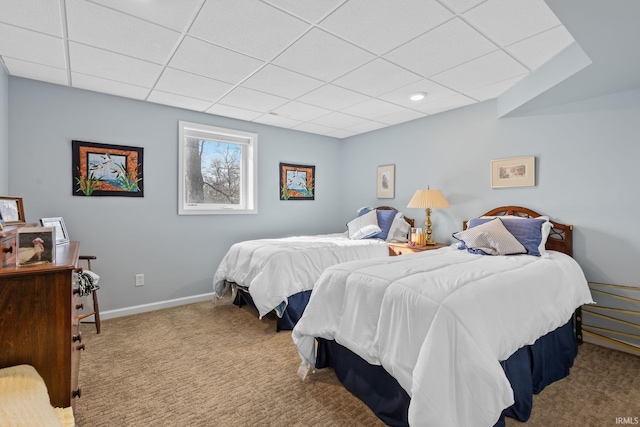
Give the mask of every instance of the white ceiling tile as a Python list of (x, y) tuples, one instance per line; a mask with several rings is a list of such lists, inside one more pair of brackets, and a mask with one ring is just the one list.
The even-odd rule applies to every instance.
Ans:
[(344, 109), (340, 112), (368, 119), (374, 120), (380, 117), (403, 111), (406, 108), (374, 98)]
[(377, 120), (388, 125), (392, 125), (409, 121), (428, 116), (427, 114), (418, 112), (413, 110), (405, 110), (400, 112), (378, 118)]
[(251, 121), (257, 118), (263, 114), (262, 112), (257, 112), (236, 107), (221, 104), (217, 103), (208, 109), (206, 112), (212, 114), (239, 119), (247, 121)]
[(340, 129), (326, 133), (328, 134), (325, 135), (343, 139), (357, 134), (357, 132), (352, 131), (348, 131)]
[(67, 70), (61, 69), (26, 61), (5, 57), (4, 62), (11, 76), (21, 77), (63, 85), (68, 85), (68, 79)]
[(464, 14), (464, 18), (486, 35), (502, 46), (506, 46), (561, 24), (558, 19), (543, 0), (488, 0), (488, 1), (472, 9)]
[(65, 57), (63, 40), (55, 37), (15, 27), (0, 23), (0, 55), (13, 58), (42, 64), (58, 68), (67, 68)]
[(481, 102), (486, 100), (495, 98), (499, 96), (514, 85), (519, 81), (523, 79), (527, 75), (522, 75), (517, 77), (509, 79), (487, 86), (483, 87), (470, 91), (465, 92), (465, 96), (466, 95), (477, 100)]
[(367, 121), (351, 127), (350, 127), (345, 130), (347, 130), (354, 131), (358, 133), (362, 133), (367, 132), (385, 127), (387, 126), (384, 124), (372, 121)]
[(269, 64), (254, 74), (241, 84), (242, 86), (268, 93), (292, 99), (309, 92), (325, 84), (319, 80), (279, 67)]
[(274, 110), (278, 115), (301, 121), (309, 121), (331, 113), (331, 111), (326, 109), (310, 105), (295, 101), (292, 101)]
[(464, 12), (477, 5), (487, 0), (438, 0), (458, 13)]
[(371, 96), (376, 96), (409, 84), (421, 79), (421, 76), (408, 71), (383, 59), (378, 58), (334, 81), (333, 84)]
[(303, 19), (313, 22), (317, 22), (346, 0), (265, 0), (269, 3), (287, 11)]
[(171, 67), (234, 84), (238, 83), (260, 68), (264, 63), (256, 59), (189, 37), (185, 37), (169, 64)]
[(314, 28), (306, 34), (274, 60), (275, 64), (327, 82), (336, 78), (373, 59), (373, 55), (338, 38), (318, 29)]
[(69, 42), (69, 52), (71, 67), (73, 71), (86, 74), (149, 88), (153, 85), (159, 75), (161, 70), (161, 66), (156, 64), (88, 46), (72, 42)]
[(185, 30), (185, 27), (201, 2), (201, 0), (159, 1), (142, 1), (120, 0), (89, 0), (92, 2), (129, 14), (181, 32)]
[(210, 1), (205, 3), (189, 32), (189, 34), (251, 56), (265, 60), (272, 58), (304, 33), (310, 25), (288, 14), (262, 2), (253, 0), (235, 0), (233, 1)]
[(401, 2), (384, 0), (350, 0), (320, 23), (321, 27), (336, 35), (377, 54), (382, 54), (408, 41), (453, 17), (452, 13), (434, 0), (405, 0)]
[(431, 77), (431, 79), (441, 84), (460, 92), (465, 92), (528, 73), (528, 69), (504, 52), (500, 50), (476, 59)]
[(77, 73), (72, 73), (72, 86), (77, 88), (95, 91), (108, 94), (141, 100), (145, 99), (149, 93), (149, 89), (125, 83), (105, 79), (98, 77)]
[(150, 102), (178, 107), (180, 108), (198, 111), (205, 111), (211, 104), (210, 102), (178, 95), (155, 90), (153, 90), (147, 99)]
[(532, 70), (537, 68), (546, 62), (575, 41), (565, 27), (561, 26), (521, 41), (507, 47), (506, 50)]
[(59, 37), (63, 37), (62, 25), (59, 0), (53, 0), (43, 1), (41, 0), (2, 0), (0, 3), (0, 22), (6, 23)]
[(454, 96), (439, 100), (432, 103), (426, 104), (415, 108), (430, 115), (436, 114), (445, 111), (469, 105), (478, 102), (461, 94), (460, 94)]
[[(455, 95), (457, 92), (454, 91), (427, 79), (423, 79), (414, 83), (384, 94), (378, 97), (378, 98), (409, 108), (414, 108), (419, 105), (433, 102), (437, 100)], [(426, 93), (425, 99), (418, 101), (413, 101), (410, 99), (410, 95), (419, 92)]]
[(497, 49), (496, 45), (486, 38), (460, 19), (456, 18), (415, 39), (385, 55), (385, 58), (425, 77), (429, 77), (437, 73), (483, 55)]
[(299, 101), (329, 109), (339, 110), (364, 101), (369, 97), (340, 87), (328, 84), (298, 98)]
[(287, 128), (291, 128), (302, 123), (299, 121), (273, 114), (268, 113), (264, 114), (258, 118), (253, 120), (253, 122), (261, 123), (281, 127)]
[(337, 112), (335, 112), (311, 121), (312, 123), (330, 127), (338, 129), (344, 128), (358, 124), (364, 122), (365, 120), (359, 117), (357, 117)]
[(286, 103), (288, 99), (264, 93), (241, 87), (237, 87), (224, 97), (220, 102), (224, 104), (255, 111), (258, 111), (266, 113)]
[(227, 83), (171, 68), (166, 68), (163, 72), (155, 87), (157, 89), (162, 91), (181, 95), (193, 98), (210, 101), (215, 101), (231, 89), (233, 85)]
[(127, 15), (86, 1), (73, 0), (66, 2), (68, 34), (69, 39), (75, 41), (114, 52), (158, 63), (165, 63), (179, 38), (180, 33)]
[(312, 123), (302, 123), (302, 124), (295, 126), (293, 129), (305, 132), (308, 132), (317, 134), (326, 135), (332, 132), (336, 131), (336, 129), (329, 127), (316, 124)]

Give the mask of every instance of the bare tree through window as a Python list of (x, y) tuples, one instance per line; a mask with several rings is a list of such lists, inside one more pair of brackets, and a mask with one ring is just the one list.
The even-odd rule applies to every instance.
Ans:
[(187, 164), (186, 189), (187, 203), (203, 204), (239, 204), (241, 193), (241, 168), (242, 146), (237, 144), (194, 138), (186, 138), (186, 160)]

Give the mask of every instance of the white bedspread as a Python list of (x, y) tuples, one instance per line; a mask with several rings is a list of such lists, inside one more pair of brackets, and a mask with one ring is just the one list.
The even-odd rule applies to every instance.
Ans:
[(288, 297), (297, 293), (312, 289), (315, 282), (327, 267), (343, 262), (380, 257), (388, 257), (388, 248), (385, 240), (375, 239), (352, 240), (344, 233), (245, 241), (234, 244), (222, 260), (214, 276), (213, 282), (214, 294), (220, 297), (228, 290), (228, 284), (224, 281), (233, 282), (248, 289), (261, 317), (277, 307), (284, 309)]
[(411, 397), (408, 420), (412, 426), (493, 426), (503, 410), (513, 404), (513, 392), (499, 362), (506, 359), (519, 348), (566, 323), (579, 305), (593, 302), (583, 272), (573, 258), (550, 250), (549, 257), (517, 256), (480, 256), (448, 247), (442, 249), (372, 261), (357, 261), (328, 268), (318, 280), (304, 314), (291, 334), (305, 366), (315, 364), (314, 337), (334, 339), (370, 363), (381, 365), (394, 376)]

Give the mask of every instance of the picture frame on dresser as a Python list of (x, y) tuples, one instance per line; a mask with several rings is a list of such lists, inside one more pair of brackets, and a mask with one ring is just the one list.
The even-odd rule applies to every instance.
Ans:
[(21, 227), (16, 230), (16, 247), (17, 251), (16, 264), (18, 267), (32, 265), (47, 264), (54, 263), (56, 256), (55, 233), (55, 228), (51, 227)]
[(40, 224), (44, 227), (51, 227), (55, 229), (56, 245), (68, 243), (69, 242), (69, 238), (66, 227), (64, 221), (62, 217), (52, 217), (50, 218), (40, 218)]
[(3, 222), (3, 225), (20, 224), (25, 224), (25, 216), (24, 212), (23, 201), (21, 197), (4, 196), (0, 196), (0, 218)]

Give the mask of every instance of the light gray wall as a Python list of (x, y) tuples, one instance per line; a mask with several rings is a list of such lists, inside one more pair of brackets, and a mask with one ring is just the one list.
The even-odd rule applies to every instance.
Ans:
[(9, 160), (8, 111), (8, 76), (5, 71), (3, 66), (0, 63), (0, 195), (9, 195), (8, 180), (9, 174), (8, 170)]
[[(42, 217), (63, 216), (72, 240), (81, 241), (81, 253), (99, 256), (94, 268), (101, 276), (100, 304), (103, 311), (212, 292), (213, 274), (230, 245), (241, 240), (297, 234), (334, 232), (346, 229), (336, 206), (340, 200), (336, 162), (340, 157), (340, 140), (278, 128), (18, 78), (9, 77), (11, 159), (9, 182), (10, 193), (23, 197), (27, 221), (37, 221)], [(183, 120), (259, 133), (259, 214), (252, 215), (177, 216), (178, 120)], [(144, 147), (144, 198), (72, 196), (71, 140)], [(316, 165), (316, 201), (280, 201), (278, 182), (280, 161)], [(145, 287), (134, 287), (135, 273), (145, 273)]]
[[(581, 102), (521, 117), (496, 119), (496, 101), (487, 102), (349, 138), (343, 142), (342, 156), (348, 167), (343, 169), (342, 178), (343, 215), (348, 218), (359, 206), (389, 204), (403, 210), (423, 226), (425, 217), (424, 210), (405, 208), (414, 191), (427, 186), (441, 190), (451, 205), (451, 209), (436, 209), (432, 215), (437, 241), (452, 242), (451, 234), (461, 228), (462, 221), (501, 205), (516, 205), (528, 207), (557, 221), (574, 225), (574, 255), (591, 281), (638, 286), (637, 261), (640, 257), (640, 234), (636, 216), (640, 208), (638, 162), (640, 155), (640, 91), (631, 91)], [(492, 189), (490, 179), (490, 161), (494, 159), (536, 155), (536, 187)], [(396, 199), (376, 199), (375, 182), (377, 165), (396, 163)]]

